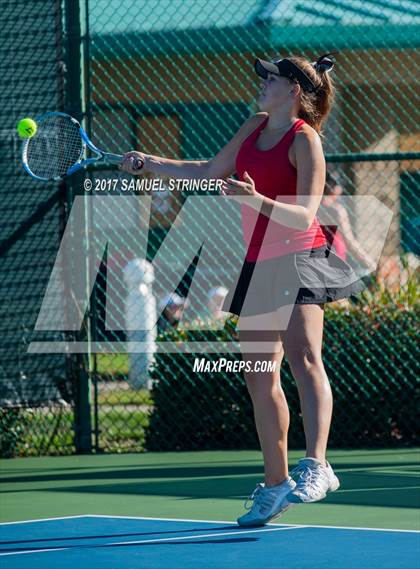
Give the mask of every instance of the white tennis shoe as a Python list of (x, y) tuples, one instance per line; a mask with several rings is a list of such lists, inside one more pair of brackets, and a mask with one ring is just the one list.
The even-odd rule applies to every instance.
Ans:
[(335, 491), (340, 487), (340, 483), (330, 464), (327, 462), (325, 467), (318, 459), (307, 457), (299, 460), (298, 466), (290, 472), (291, 476), (298, 476), (296, 487), (287, 495), (287, 500), (292, 503), (302, 503), (315, 502), (324, 499), (327, 493)]
[[(237, 519), (237, 523), (241, 526), (260, 526), (264, 525), (274, 518), (279, 516), (292, 505), (286, 500), (286, 496), (295, 488), (296, 484), (289, 476), (283, 483), (271, 487), (267, 487), (262, 483), (257, 484), (256, 488), (245, 502), (245, 509), (249, 510), (247, 513)], [(248, 506), (248, 501), (253, 501), (252, 506)]]

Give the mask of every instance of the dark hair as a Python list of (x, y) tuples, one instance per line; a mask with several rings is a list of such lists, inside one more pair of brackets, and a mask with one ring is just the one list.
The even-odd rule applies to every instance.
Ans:
[[(326, 68), (321, 64), (314, 65), (303, 57), (297, 56), (292, 56), (287, 58), (306, 74), (315, 86), (314, 90), (307, 90), (301, 89), (300, 102), (300, 107), (298, 116), (304, 120), (319, 133), (321, 133), (323, 124), (328, 116), (334, 100), (335, 89), (332, 81)], [(319, 57), (318, 61), (322, 60)]]

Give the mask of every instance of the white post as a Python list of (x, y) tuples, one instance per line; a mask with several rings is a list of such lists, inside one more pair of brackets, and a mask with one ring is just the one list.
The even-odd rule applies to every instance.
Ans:
[(154, 354), (156, 350), (156, 340), (157, 332), (155, 324), (157, 318), (156, 301), (152, 291), (152, 285), (154, 278), (154, 272), (152, 264), (144, 259), (133, 259), (126, 266), (124, 270), (124, 278), (127, 284), (128, 290), (125, 307), (125, 319), (128, 342), (148, 342), (147, 350), (129, 353), (129, 384), (135, 390), (143, 388), (151, 389), (153, 383), (148, 374), (150, 366), (154, 361)]

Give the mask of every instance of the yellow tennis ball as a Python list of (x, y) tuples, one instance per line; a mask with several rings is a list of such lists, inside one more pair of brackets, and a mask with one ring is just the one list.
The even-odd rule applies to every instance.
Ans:
[(37, 126), (36, 122), (32, 119), (28, 117), (20, 120), (17, 126), (17, 130), (20, 137), (24, 138), (28, 138), (32, 137), (36, 133), (37, 127)]

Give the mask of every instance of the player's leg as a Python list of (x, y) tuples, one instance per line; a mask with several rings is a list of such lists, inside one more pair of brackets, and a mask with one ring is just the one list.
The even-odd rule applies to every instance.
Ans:
[(325, 463), (327, 443), (332, 415), (332, 394), (328, 378), (322, 360), (322, 346), (324, 315), (323, 305), (312, 304), (302, 305), (295, 305), (287, 330), (283, 332), (283, 344), (287, 359), (298, 388), (305, 432), (307, 455)]
[(322, 360), (322, 346), (324, 315), (323, 305), (309, 304), (295, 306), (287, 329), (282, 335), (284, 350), (297, 385), (299, 394), (304, 426), (307, 450), (305, 459), (301, 459), (295, 472), (299, 475), (297, 487), (293, 492), (296, 501), (314, 501), (324, 498), (327, 491), (336, 490), (340, 484), (326, 460), (326, 452), (331, 421), (333, 405), (331, 387)]
[[(285, 497), (294, 486), (288, 474), (287, 445), (287, 436), (289, 425), (289, 411), (286, 399), (280, 383), (280, 368), (283, 355), (283, 348), (279, 332), (271, 325), (262, 325), (261, 317), (241, 317), (238, 322), (238, 328), (243, 360), (251, 363), (251, 371), (245, 371), (244, 375), (253, 406), (256, 428), (264, 458), (265, 484), (259, 484), (250, 499), (254, 500), (251, 511), (238, 519), (239, 525), (262, 525), (281, 514), (290, 504), (285, 501)], [(255, 364), (264, 360), (275, 363), (275, 371), (259, 371), (255, 368)], [(268, 318), (278, 318), (277, 313), (263, 315), (266, 324)], [(264, 342), (264, 348), (259, 352), (257, 347), (259, 342)], [(252, 350), (244, 346), (251, 346)]]
[[(286, 399), (280, 381), (280, 369), (284, 353), (280, 333), (276, 330), (271, 330), (264, 322), (275, 317), (276, 313), (253, 317), (240, 317), (238, 321), (238, 328), (242, 359), (251, 362), (252, 371), (244, 371), (244, 378), (252, 401), (257, 432), (264, 458), (265, 478), (265, 485), (270, 486), (281, 483), (288, 475), (287, 452), (287, 436), (289, 425), (289, 411)], [(272, 362), (276, 364), (275, 371), (255, 371), (255, 364), (264, 360)], [(263, 342), (264, 346), (258, 352), (258, 344)]]

